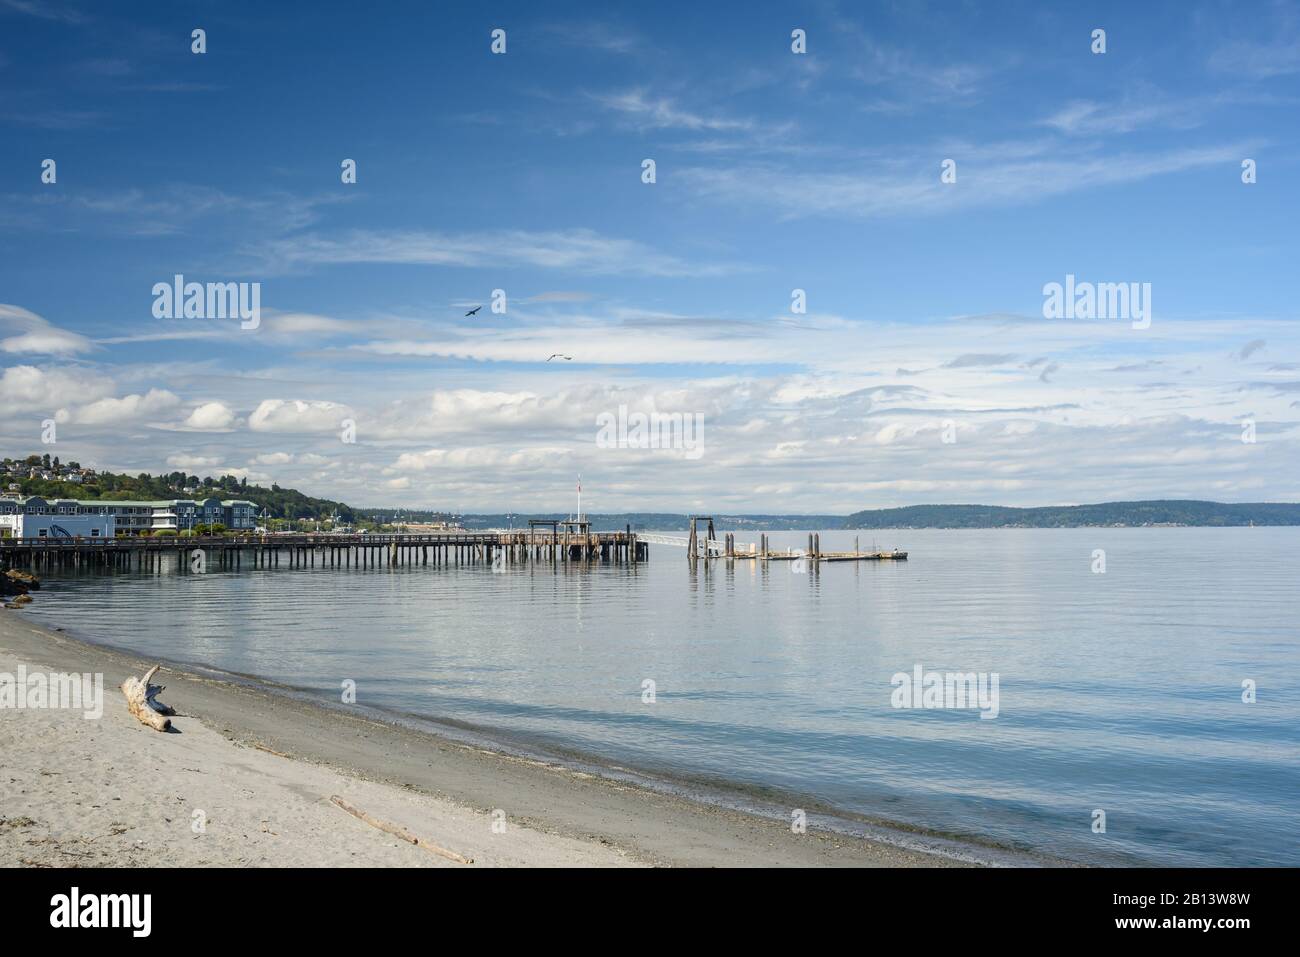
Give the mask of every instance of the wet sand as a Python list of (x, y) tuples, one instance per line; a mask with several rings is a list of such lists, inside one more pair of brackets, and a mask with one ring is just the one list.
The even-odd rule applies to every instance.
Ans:
[(167, 687), (159, 698), (177, 709), (174, 734), (158, 733), (128, 715), (119, 684), (153, 664), (124, 652), (81, 641), (24, 620), (21, 610), (0, 610), (0, 670), (104, 673), (104, 715), (93, 721), (72, 710), (0, 710), (0, 866), (467, 866), (401, 840), (344, 812), (330, 800), (334, 795), (378, 819), (484, 866), (958, 866), (954, 857), (810, 828), (795, 834), (788, 823), (594, 775), (562, 765), (476, 747), (382, 719), (321, 706), (269, 688), (166, 668), (154, 681)]

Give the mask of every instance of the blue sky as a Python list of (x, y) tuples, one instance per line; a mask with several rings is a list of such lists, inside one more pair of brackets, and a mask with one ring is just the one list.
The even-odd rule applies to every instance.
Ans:
[[(415, 4), (76, 3), (0, 0), (0, 409), (8, 454), (44, 451), (114, 469), (237, 474), (368, 504), (519, 510), (566, 507), (578, 472), (591, 508), (735, 511), (831, 511), (935, 501), (1045, 504), (1142, 497), (1295, 500), (1300, 373), (1294, 298), (1300, 11), (1298, 4)], [(195, 282), (261, 282), (262, 324), (253, 331), (227, 320), (154, 318), (152, 287), (179, 272)], [(1153, 323), (1043, 318), (1043, 287), (1070, 274), (1083, 281), (1151, 283)], [(704, 415), (704, 454), (599, 447), (595, 417), (619, 408)], [(58, 423), (56, 446), (40, 447), (41, 422)], [(506, 291), (506, 314), (488, 312), (493, 289)], [(192, 29), (207, 31), (207, 53), (191, 53)], [(357, 183), (340, 182), (340, 162), (357, 161)], [(506, 30), (506, 54), (490, 52), (492, 29)], [(790, 312), (793, 289), (807, 291), (807, 313)], [(41, 183), (43, 159), (57, 161), (57, 182)], [(1242, 160), (1256, 160), (1258, 182), (1242, 183)], [(791, 52), (793, 29), (806, 30), (807, 53)], [(356, 422), (356, 443), (339, 440), (342, 419)], [(939, 181), (944, 159), (956, 162), (956, 183)], [(1095, 28), (1106, 30), (1106, 53), (1090, 51)], [(656, 183), (641, 182), (645, 158), (656, 161)]]

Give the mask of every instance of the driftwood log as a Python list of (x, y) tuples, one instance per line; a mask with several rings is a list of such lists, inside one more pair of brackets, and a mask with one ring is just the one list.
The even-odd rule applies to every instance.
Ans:
[(333, 804), (353, 816), (375, 828), (436, 855), (458, 863), (468, 865), (474, 863), (472, 859), (418, 837), (400, 826), (374, 817), (346, 801), (337, 794), (329, 798)]
[(176, 714), (174, 709), (156, 700), (156, 695), (162, 691), (164, 687), (150, 684), (151, 680), (160, 669), (162, 665), (156, 665), (141, 678), (131, 676), (123, 683), (122, 690), (126, 698), (129, 712), (145, 724), (159, 731), (168, 731), (171, 727), (169, 716)]

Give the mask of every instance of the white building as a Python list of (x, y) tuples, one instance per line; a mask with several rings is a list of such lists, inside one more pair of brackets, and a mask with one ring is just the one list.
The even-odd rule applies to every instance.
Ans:
[(115, 537), (115, 524), (113, 515), (104, 513), (64, 515), (56, 514), (30, 514), (6, 511), (4, 502), (0, 502), (0, 538), (86, 538)]
[(186, 531), (200, 524), (221, 524), (231, 530), (242, 531), (255, 529), (255, 504), (249, 501), (220, 499), (151, 501), (48, 499), (38, 496), (0, 496), (0, 537), (111, 537), (117, 534), (136, 534), (161, 530)]

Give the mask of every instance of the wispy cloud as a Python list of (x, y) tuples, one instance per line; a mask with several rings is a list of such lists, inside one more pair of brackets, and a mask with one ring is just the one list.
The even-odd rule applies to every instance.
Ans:
[(589, 98), (617, 119), (619, 126), (639, 134), (660, 133), (681, 134), (672, 142), (673, 148), (703, 153), (718, 153), (744, 150), (810, 153), (819, 147), (807, 142), (791, 142), (798, 127), (795, 122), (762, 120), (749, 116), (738, 116), (700, 106), (685, 106), (680, 99), (662, 94), (652, 94), (641, 87), (619, 91), (587, 94)]
[(717, 276), (744, 271), (742, 264), (706, 263), (665, 253), (639, 241), (607, 236), (588, 229), (536, 232), (521, 230), (480, 233), (444, 233), (424, 231), (354, 231), (334, 237), (319, 235), (297, 235), (253, 245), (248, 252), (268, 270), (278, 272), (322, 265), (381, 263), (470, 267), (524, 266), (592, 275), (628, 275), (670, 277)]
[(759, 126), (755, 120), (692, 111), (681, 107), (670, 97), (649, 95), (644, 89), (631, 89), (615, 93), (592, 94), (592, 99), (606, 109), (625, 116), (635, 127), (645, 130), (664, 129), (684, 130), (694, 132), (752, 132)]
[(25, 110), (10, 110), (0, 114), (0, 119), (13, 124), (48, 130), (74, 130), (103, 125), (107, 120), (107, 115), (101, 112), (89, 110), (66, 110), (30, 108)]
[(47, 0), (0, 0), (0, 12), (5, 10), (47, 20), (78, 24), (88, 22), (89, 18), (84, 14), (68, 5)]
[(849, 74), (856, 80), (880, 91), (878, 98), (863, 106), (870, 112), (897, 113), (911, 111), (922, 105), (967, 103), (979, 97), (992, 77), (1011, 65), (1012, 60), (991, 50), (981, 61), (941, 59), (881, 40), (854, 18), (833, 11), (829, 19), (835, 31), (853, 50)]
[(105, 57), (87, 60), (75, 65), (74, 70), (97, 77), (108, 77), (112, 78), (130, 75), (135, 71), (132, 63), (126, 59), (115, 57)]
[(962, 354), (943, 364), (943, 368), (963, 368), (1005, 365), (1012, 362), (1018, 357), (1014, 354)]
[(1208, 112), (1215, 104), (1212, 98), (1166, 100), (1149, 91), (1145, 95), (1114, 103), (1106, 103), (1090, 100), (1075, 100), (1044, 120), (1043, 124), (1070, 136), (1096, 136), (1128, 133), (1153, 127), (1162, 127), (1176, 129), (1192, 129), (1204, 123)]
[(563, 45), (613, 54), (622, 55), (646, 51), (649, 47), (649, 42), (643, 34), (627, 26), (591, 19), (550, 24), (543, 28), (547, 35)]
[(242, 230), (254, 223), (259, 231), (278, 233), (301, 229), (316, 223), (325, 207), (350, 200), (350, 194), (295, 195), (283, 192), (242, 195), (206, 186), (178, 184), (150, 189), (133, 188), (113, 191), (51, 192), (6, 195), (6, 214), (33, 229), (97, 228), (112, 231), (115, 235), (166, 236), (183, 233), (199, 224), (223, 218), (232, 219)]
[[(735, 206), (772, 209), (787, 217), (825, 216), (853, 219), (916, 214), (934, 214), (966, 208), (1025, 204), (1054, 196), (1139, 181), (1160, 175), (1214, 166), (1235, 166), (1248, 147), (1238, 144), (1230, 146), (1190, 147), (1149, 153), (1083, 154), (983, 163), (965, 163), (959, 150), (914, 157), (909, 163), (897, 162), (877, 172), (812, 172), (776, 165), (724, 168), (693, 167), (680, 174), (698, 197)], [(942, 184), (939, 179), (939, 159), (954, 157), (960, 170), (957, 184)]]
[(1209, 64), (1212, 69), (1232, 74), (1260, 79), (1266, 79), (1300, 73), (1300, 40), (1293, 37), (1268, 43), (1238, 41), (1227, 44), (1214, 52), (1210, 57)]

